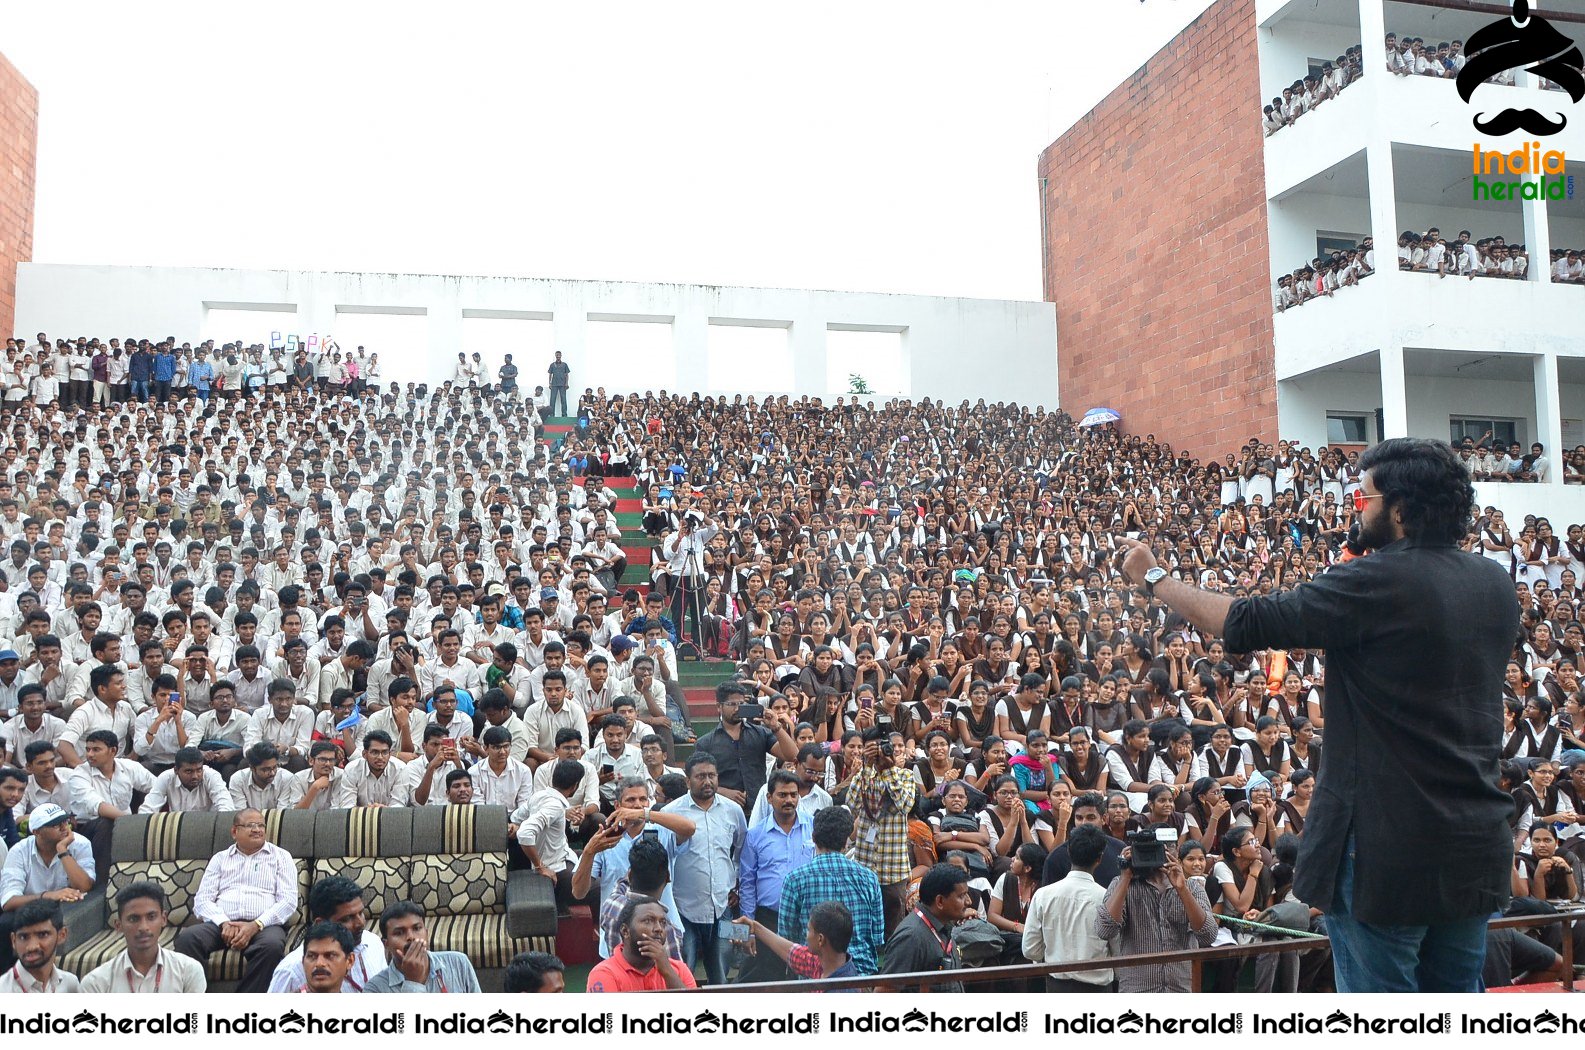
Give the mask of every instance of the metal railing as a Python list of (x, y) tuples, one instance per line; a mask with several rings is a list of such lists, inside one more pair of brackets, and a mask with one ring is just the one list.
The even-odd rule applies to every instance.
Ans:
[[(709, 986), (678, 991), (739, 992), (798, 992), (893, 991), (914, 988), (924, 993), (939, 984), (971, 985), (1002, 981), (1017, 982), (1094, 970), (1100, 967), (1115, 969), (1189, 962), (1191, 969), (1191, 990), (1197, 993), (1204, 990), (1204, 968), (1206, 964), (1273, 954), (1302, 953), (1330, 947), (1329, 939), (1314, 936), (1290, 941), (1255, 942), (1250, 944), (1128, 955), (1064, 963), (1032, 963), (990, 967), (839, 978)], [(1490, 928), (1537, 928), (1554, 925), (1562, 925), (1563, 989), (1574, 991), (1573, 926), (1585, 920), (1585, 909), (1546, 915), (1504, 917), (1491, 920)]]

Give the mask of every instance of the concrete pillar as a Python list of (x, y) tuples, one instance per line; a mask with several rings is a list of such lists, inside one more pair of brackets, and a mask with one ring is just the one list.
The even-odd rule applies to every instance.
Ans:
[(1551, 280), (1549, 214), (1546, 201), (1540, 200), (1524, 200), (1521, 202), (1524, 227), (1524, 243), (1528, 253), (1529, 263), (1528, 280), (1546, 283)]
[(462, 339), (462, 310), (459, 299), (453, 294), (431, 302), (427, 308), (427, 317), (430, 353), (426, 364), (428, 381), (432, 384), (443, 382), (454, 374), (457, 354), (463, 350)]
[(827, 329), (823, 320), (813, 315), (803, 314), (793, 321), (789, 334), (788, 348), (793, 360), (793, 390), (795, 394), (828, 397), (834, 396), (834, 392), (827, 390)]
[(1386, 70), (1385, 34), (1386, 30), (1384, 9), (1382, 0), (1359, 0), (1359, 17), (1361, 37), (1361, 60), (1367, 86), (1376, 78), (1390, 75)]
[(1379, 352), (1383, 418), (1383, 428), (1382, 439), (1408, 436), (1408, 426), (1406, 384), (1403, 347), (1397, 344), (1383, 345)]
[(708, 316), (702, 308), (697, 308), (691, 303), (680, 308), (674, 316), (672, 334), (676, 380), (671, 392), (686, 395), (710, 390), (708, 360)]
[(1370, 210), (1371, 232), (1375, 245), (1376, 274), (1370, 280), (1387, 280), (1391, 286), (1399, 280), (1397, 257), (1398, 221), (1396, 217), (1395, 182), (1391, 140), (1384, 136), (1369, 139), (1366, 149), (1367, 177)]
[(1541, 442), (1551, 466), (1547, 483), (1561, 487), (1563, 475), (1561, 456), (1562, 452), (1562, 411), (1558, 373), (1557, 355), (1551, 351), (1533, 357), (1537, 431), (1531, 440)]

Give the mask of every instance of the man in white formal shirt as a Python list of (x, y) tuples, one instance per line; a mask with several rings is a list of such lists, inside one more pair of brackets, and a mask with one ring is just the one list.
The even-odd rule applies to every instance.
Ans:
[(285, 768), (294, 773), (306, 768), (315, 719), (312, 708), (297, 702), (295, 685), (290, 679), (278, 678), (269, 683), (267, 705), (251, 713), (244, 732), (243, 745), (245, 750), (262, 741), (274, 745)]
[[(1022, 931), (1022, 952), (1032, 962), (1066, 962), (1108, 958), (1111, 954), (1111, 944), (1095, 934), (1096, 918), (1107, 891), (1095, 881), (1094, 872), (1106, 853), (1106, 834), (1097, 824), (1078, 825), (1070, 834), (1067, 844), (1071, 870), (1062, 880), (1039, 888), (1031, 898)], [(1112, 992), (1113, 973), (1109, 968), (1068, 973), (1046, 979), (1047, 992)]]
[(236, 990), (240, 992), (261, 992), (267, 990), (274, 970), (285, 954), (286, 926), (298, 907), (297, 877), (293, 859), (287, 852), (267, 841), (264, 815), (254, 808), (236, 812), (232, 825), (233, 846), (213, 856), (204, 873), (192, 908), (197, 921), (178, 932), (174, 950), (206, 964), (211, 953), (225, 946), (244, 954), (244, 972)]

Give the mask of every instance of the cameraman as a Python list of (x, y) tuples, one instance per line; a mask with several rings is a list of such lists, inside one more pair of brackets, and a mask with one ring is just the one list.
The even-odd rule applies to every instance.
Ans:
[[(1123, 850), (1124, 870), (1110, 885), (1095, 921), (1095, 934), (1106, 941), (1120, 941), (1112, 952), (1116, 956), (1187, 950), (1191, 947), (1209, 948), (1216, 934), (1216, 923), (1202, 882), (1186, 879), (1174, 845), (1165, 845), (1165, 862), (1158, 865), (1134, 860), (1134, 849), (1156, 844), (1153, 831), (1131, 833), (1129, 846)], [(1180, 963), (1117, 968), (1117, 992), (1191, 992), (1191, 963)]]
[(863, 732), (863, 765), (850, 784), (845, 798), (855, 817), (853, 860), (873, 870), (881, 887), (886, 932), (889, 936), (902, 920), (912, 866), (908, 833), (909, 816), (917, 797), (917, 782), (911, 766), (897, 766), (889, 728), (873, 727)]
[[(719, 530), (711, 517), (691, 505), (680, 519), (677, 532), (666, 538), (661, 545), (661, 555), (666, 560), (668, 581), (670, 587), (669, 602), (672, 621), (679, 629), (679, 638), (688, 637), (698, 646), (700, 642), (699, 622), (706, 580), (707, 547)], [(691, 611), (694, 615), (692, 634), (684, 635), (684, 615)]]

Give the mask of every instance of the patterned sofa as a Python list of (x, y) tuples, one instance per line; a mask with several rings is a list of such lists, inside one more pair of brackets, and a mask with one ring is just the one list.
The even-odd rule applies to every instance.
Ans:
[[(296, 862), (301, 902), (313, 880), (337, 873), (363, 885), (372, 930), (382, 909), (397, 900), (412, 899), (426, 908), (432, 948), (465, 952), (473, 961), (485, 989), (499, 988), (506, 964), (516, 952), (532, 949), (553, 952), (557, 922), (553, 883), (530, 871), (507, 872), (506, 811), (498, 806), (435, 807), (335, 810), (322, 812), (272, 811), (266, 814), (268, 839), (291, 854)], [(89, 897), (69, 910), (70, 936), (62, 966), (79, 976), (110, 959), (124, 946), (120, 936), (108, 928), (117, 892), (128, 884), (148, 878), (162, 885), (170, 897), (170, 924), (163, 943), (173, 942), (178, 928), (194, 921), (191, 906), (209, 858), (230, 845), (231, 814), (190, 813), (124, 817), (115, 828), (110, 875)], [(241, 975), (242, 955), (224, 948), (211, 955), (208, 966), (211, 990), (230, 990)], [(305, 902), (289, 927), (288, 946), (296, 946), (307, 921)]]

